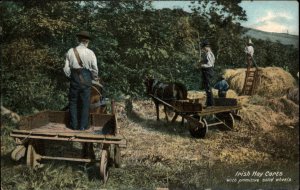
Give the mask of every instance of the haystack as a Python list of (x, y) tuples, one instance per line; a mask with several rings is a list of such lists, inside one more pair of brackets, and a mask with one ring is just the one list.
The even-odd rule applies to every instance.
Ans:
[[(270, 97), (279, 97), (285, 95), (288, 89), (295, 87), (296, 83), (296, 81), (292, 76), (292, 75), (281, 68), (277, 67), (268, 67), (264, 68), (261, 68), (262, 72), (261, 73), (261, 82), (258, 87), (257, 90), (257, 94), (261, 96)], [(243, 88), (245, 77), (245, 75), (246, 69), (238, 68), (240, 69), (229, 69), (225, 70), (224, 75), (230, 86), (230, 88), (234, 90), (239, 94), (241, 93)]]

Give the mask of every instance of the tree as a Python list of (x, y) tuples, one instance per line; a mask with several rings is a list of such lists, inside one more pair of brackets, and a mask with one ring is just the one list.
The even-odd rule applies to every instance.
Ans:
[[(193, 12), (186, 12), (181, 9), (168, 9), (156, 10), (152, 8), (150, 1), (139, 1), (135, 0), (119, 1), (86, 1), (82, 2), (74, 1), (59, 2), (21, 1), (1, 2), (2, 34), (1, 42), (2, 48), (2, 84), (1, 93), (4, 106), (20, 113), (30, 113), (35, 110), (52, 109), (57, 110), (63, 108), (67, 103), (68, 81), (63, 72), (65, 54), (68, 49), (77, 45), (75, 34), (81, 30), (89, 30), (93, 35), (93, 39), (89, 47), (96, 53), (99, 70), (99, 76), (103, 79), (105, 88), (105, 96), (117, 99), (127, 95), (136, 98), (145, 97), (143, 81), (146, 75), (151, 75), (164, 82), (172, 81), (181, 82), (186, 85), (188, 89), (198, 90), (201, 84), (199, 71), (192, 66), (199, 60), (199, 42), (205, 39), (209, 39), (216, 57), (216, 73), (220, 73), (224, 69), (229, 68), (244, 67), (244, 45), (245, 40), (241, 35), (243, 31), (239, 21), (246, 19), (246, 14), (239, 5), (240, 1), (227, 1), (223, 0), (213, 1), (203, 0), (193, 6)], [(283, 67), (290, 71), (295, 75), (299, 68), (298, 62), (299, 58), (297, 49), (277, 43), (253, 39), (255, 46), (255, 57), (260, 67), (273, 65)]]

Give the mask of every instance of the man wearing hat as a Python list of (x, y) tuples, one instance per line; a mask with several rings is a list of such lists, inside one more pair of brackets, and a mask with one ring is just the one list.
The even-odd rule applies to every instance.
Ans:
[[(78, 39), (79, 45), (75, 48), (69, 49), (66, 55), (65, 65), (63, 69), (66, 75), (70, 79), (69, 100), (70, 122), (70, 127), (75, 130), (84, 130), (88, 129), (89, 125), (89, 116), (90, 96), (91, 90), (92, 80), (98, 80), (98, 70), (96, 57), (93, 51), (87, 48), (89, 44), (91, 38), (90, 34), (86, 31), (81, 31), (76, 35)], [(81, 118), (77, 118), (78, 115)], [(78, 101), (80, 102), (78, 106)]]
[(248, 42), (246, 45), (245, 49), (246, 57), (246, 61), (249, 69), (250, 67), (251, 69), (252, 64), (254, 64), (254, 65), (257, 69), (257, 66), (254, 59), (253, 60), (254, 50), (253, 44), (250, 38)]
[(211, 81), (214, 73), (213, 74), (213, 69), (215, 61), (215, 57), (212, 51), (211, 50), (209, 42), (206, 40), (204, 40), (201, 44), (201, 51), (205, 52), (204, 56), (200, 62), (201, 69), (202, 75), (202, 79), (203, 85), (205, 89), (206, 93), (206, 107), (213, 106), (213, 102), (212, 85)]

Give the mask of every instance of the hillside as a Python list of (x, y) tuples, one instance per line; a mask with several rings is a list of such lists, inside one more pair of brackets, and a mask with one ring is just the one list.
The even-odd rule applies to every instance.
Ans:
[(299, 36), (284, 33), (280, 33), (266, 32), (254, 29), (246, 28), (245, 27), (246, 34), (245, 32), (244, 36), (248, 36), (252, 38), (264, 40), (268, 40), (272, 42), (277, 42), (278, 40), (281, 44), (288, 45), (292, 45), (295, 47), (299, 47)]

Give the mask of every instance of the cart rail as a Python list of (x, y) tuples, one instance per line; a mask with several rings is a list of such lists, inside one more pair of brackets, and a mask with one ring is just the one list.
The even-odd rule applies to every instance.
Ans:
[[(241, 119), (241, 118), (238, 114), (238, 110), (242, 109), (242, 105), (238, 105), (236, 99), (224, 99), (224, 102), (219, 101), (220, 105), (216, 106), (211, 106), (204, 109), (200, 103), (186, 102), (189, 104), (185, 108), (183, 103), (190, 100), (179, 100), (182, 105), (176, 107), (178, 104), (178, 100), (169, 103), (151, 94), (149, 96), (164, 105), (170, 110), (175, 112), (175, 115), (171, 121), (175, 121), (178, 115), (187, 120), (188, 124), (187, 128), (188, 128), (192, 136), (198, 138), (203, 138), (207, 132), (209, 126), (223, 125), (230, 129), (234, 128), (235, 122), (234, 118)], [(205, 118), (208, 116), (212, 116), (214, 119), (214, 121), (209, 121)], [(226, 100), (231, 100), (227, 102)]]
[(22, 130), (13, 130), (10, 134), (11, 137), (13, 137), (25, 140), (30, 139), (36, 139), (51, 140), (62, 141), (83, 142), (99, 143), (110, 144), (116, 144), (120, 146), (121, 147), (126, 147), (126, 141), (123, 135), (103, 135), (91, 134), (80, 132), (67, 133), (47, 132), (48, 133), (42, 132), (37, 132)]
[(159, 98), (155, 96), (150, 94), (151, 97), (155, 99), (161, 103), (166, 106), (173, 111), (179, 113), (180, 115), (184, 115), (193, 113), (197, 113), (201, 116), (204, 116), (219, 113), (226, 112), (234, 110), (238, 110), (242, 108), (242, 105), (228, 106), (211, 106), (203, 109), (199, 111), (197, 111), (181, 110)]

